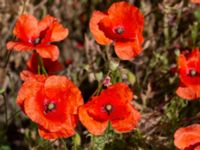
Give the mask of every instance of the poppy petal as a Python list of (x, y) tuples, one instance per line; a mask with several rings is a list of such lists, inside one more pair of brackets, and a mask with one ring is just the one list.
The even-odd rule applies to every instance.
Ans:
[(180, 128), (175, 132), (174, 137), (174, 143), (176, 147), (180, 149), (184, 149), (191, 146), (196, 144), (199, 143), (200, 143), (200, 124), (195, 124), (185, 127)]
[(13, 31), (13, 34), (19, 38), (21, 40), (25, 42), (29, 42), (30, 43), (34, 42), (35, 39), (39, 37), (39, 32), (38, 23), (37, 19), (33, 16), (29, 14), (25, 14), (20, 16), (19, 17), (16, 22), (16, 24)]
[(30, 80), (28, 81), (30, 82), (24, 82), (18, 93), (17, 99), (16, 102), (23, 110), (24, 105), (24, 101), (29, 98), (31, 97), (35, 97), (35, 96), (37, 93), (42, 87), (43, 86), (41, 82), (38, 82), (34, 79)]
[(42, 43), (55, 42), (60, 41), (66, 38), (67, 37), (69, 32), (67, 28), (65, 28), (60, 24), (58, 24), (60, 23), (56, 21), (52, 23), (49, 27), (45, 34), (45, 36), (43, 40), (40, 42)]
[(107, 97), (113, 97), (113, 95), (119, 99), (120, 99), (120, 101), (124, 103), (131, 102), (131, 101), (133, 98), (133, 93), (129, 87), (125, 83), (119, 82), (115, 84), (110, 86), (105, 90), (101, 92), (101, 96), (104, 97), (102, 96)]
[(59, 50), (57, 46), (53, 45), (43, 45), (45, 46), (41, 45), (38, 45), (36, 48), (36, 50), (41, 57), (45, 58), (49, 58), (53, 61), (57, 60), (59, 56)]
[(40, 33), (41, 32), (45, 30), (55, 21), (57, 21), (57, 19), (49, 15), (45, 16), (38, 24)]
[(196, 3), (200, 3), (200, 0), (191, 0), (191, 2)]
[(117, 42), (114, 44), (114, 48), (117, 55), (120, 59), (125, 60), (130, 60), (132, 59), (139, 54), (140, 54), (140, 53), (142, 50), (142, 48), (139, 42), (137, 41), (130, 41), (126, 42)]
[(182, 54), (180, 54), (178, 58), (178, 65), (180, 69), (184, 69), (187, 68), (187, 61), (184, 55)]
[(140, 118), (140, 114), (131, 104), (127, 104), (127, 110), (131, 111), (130, 112), (130, 113), (125, 119), (121, 120), (111, 120), (112, 127), (118, 132), (128, 132), (134, 129), (136, 126), (141, 117)]
[[(83, 105), (83, 98), (82, 98), (80, 90), (69, 80), (64, 76), (50, 76), (46, 81), (44, 87), (46, 96), (48, 96), (48, 98), (53, 99), (63, 96), (66, 96), (68, 101), (68, 105), (67, 110), (73, 114), (77, 114), (77, 111), (78, 106)], [(66, 94), (69, 93), (71, 94)], [(76, 105), (77, 107), (75, 107)], [(73, 107), (70, 107), (71, 106)]]
[(132, 21), (134, 21), (134, 24), (131, 25), (133, 26), (130, 26), (129, 30), (134, 31), (136, 27), (141, 32), (142, 32), (144, 24), (144, 19), (143, 15), (139, 10), (138, 8), (134, 6), (127, 2), (122, 2), (124, 1), (120, 2), (117, 2), (112, 4), (108, 10), (108, 15), (109, 13), (110, 18), (116, 18), (117, 21), (119, 18), (123, 18), (123, 20), (126, 21), (128, 21), (125, 19), (124, 18), (127, 18), (129, 22), (130, 23), (132, 23), (130, 20), (131, 17)]
[(200, 85), (200, 77), (198, 76), (191, 77), (191, 76), (183, 74), (184, 75), (180, 74), (180, 78), (181, 82), (182, 82), (186, 85), (189, 86), (193, 86)]
[(104, 32), (100, 30), (98, 24), (101, 20), (102, 19), (107, 16), (107, 15), (99, 11), (94, 11), (90, 20), (89, 27), (92, 34), (97, 42), (102, 45), (107, 45), (113, 42), (112, 41), (112, 40), (108, 38), (104, 35)]
[(64, 128), (59, 130), (55, 132), (51, 132), (42, 128), (41, 126), (38, 130), (40, 136), (44, 138), (44, 139), (48, 139), (48, 140), (52, 139), (63, 138), (67, 138), (76, 134), (76, 132), (74, 130), (70, 132)]
[(107, 37), (113, 40), (120, 41), (130, 40), (134, 40), (137, 34), (142, 32), (143, 31), (144, 23), (144, 18), (142, 14), (136, 7), (126, 2), (115, 2), (117, 3), (113, 3), (108, 10), (108, 14), (106, 18), (105, 16), (99, 23), (99, 28), (103, 31), (106, 36)]
[(106, 129), (108, 125), (108, 121), (100, 122), (95, 120), (88, 114), (88, 110), (90, 107), (90, 103), (88, 103), (84, 105), (79, 107), (78, 114), (79, 114), (79, 118), (82, 124), (86, 127), (88, 131), (94, 135), (102, 135)]
[(184, 98), (182, 99), (192, 100), (196, 98), (196, 94), (194, 90), (193, 91), (192, 87), (188, 86), (190, 87), (186, 86), (185, 87), (183, 83), (182, 83), (179, 84), (181, 85), (177, 88), (176, 93), (179, 97)]
[[(45, 114), (44, 107), (44, 101), (45, 99), (43, 91), (39, 91), (38, 93), (37, 91), (37, 95), (29, 98), (24, 101), (24, 108), (25, 112), (30, 118), (33, 122), (35, 122), (41, 126), (45, 129), (51, 131), (51, 132), (55, 132), (62, 129), (64, 125), (65, 124), (69, 124), (70, 126), (69, 121), (70, 123), (68, 116), (64, 115), (60, 115), (66, 113), (62, 113), (66, 111), (64, 107), (65, 105), (66, 107), (66, 103), (63, 103), (62, 106), (62, 110), (58, 109), (57, 113), (51, 113)], [(56, 115), (58, 116), (56, 117), (55, 117)], [(61, 106), (56, 106), (59, 107)], [(59, 117), (58, 115), (59, 114)]]
[(63, 76), (50, 76), (46, 81), (44, 86), (45, 90), (46, 97), (47, 96), (49, 97), (47, 98), (54, 99), (57, 97), (61, 97), (59, 96), (62, 95), (67, 92), (70, 88), (72, 83), (70, 83), (72, 82), (65, 77)]
[(28, 43), (20, 42), (15, 42), (9, 41), (11, 42), (8, 42), (6, 46), (8, 50), (9, 49), (10, 51), (10, 49), (13, 50), (11, 49), (18, 51), (30, 51), (35, 49), (33, 45)]
[(31, 79), (29, 78), (34, 78), (35, 74), (34, 75), (31, 71), (27, 70), (22, 70), (24, 71), (20, 72), (20, 76), (21, 80), (25, 81)]
[(67, 122), (65, 122), (60, 130), (53, 132), (49, 130), (45, 129), (44, 128), (40, 126), (38, 130), (41, 137), (45, 138), (46, 139), (51, 139), (62, 138), (66, 138), (71, 136), (77, 133), (76, 132), (74, 129), (76, 127), (77, 123), (77, 121), (75, 121), (75, 117), (73, 116), (70, 117), (69, 115), (68, 118)]

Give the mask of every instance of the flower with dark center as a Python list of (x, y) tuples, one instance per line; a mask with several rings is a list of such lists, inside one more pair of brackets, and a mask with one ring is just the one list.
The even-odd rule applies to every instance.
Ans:
[(23, 14), (17, 19), (13, 32), (13, 34), (17, 37), (17, 41), (9, 41), (7, 44), (7, 49), (11, 50), (22, 51), (29, 51), (36, 50), (36, 51), (41, 57), (50, 59), (53, 61), (57, 60), (59, 55), (59, 50), (57, 46), (49, 43), (53, 42), (57, 42), (62, 40), (66, 38), (68, 34), (68, 29), (63, 27), (58, 21), (57, 19), (53, 17), (48, 15), (44, 17), (41, 21), (39, 21), (33, 16), (29, 14)]
[(76, 134), (75, 129), (77, 122), (77, 110), (79, 106), (83, 104), (83, 101), (80, 90), (69, 80), (64, 76), (52, 76), (46, 77), (42, 75), (35, 75), (34, 78), (25, 81), (20, 90), (17, 97), (17, 104), (21, 107), (24, 112), (31, 120), (39, 125), (38, 131), (40, 136), (46, 139), (66, 138)]
[(123, 34), (124, 32), (124, 28), (122, 27), (118, 27), (114, 29), (115, 31), (114, 32), (118, 34)]
[(188, 54), (183, 53), (179, 55), (178, 60), (178, 66), (179, 72), (180, 82), (179, 86), (176, 91), (177, 95), (187, 100), (193, 100), (199, 98), (200, 98), (200, 78), (199, 74), (200, 70), (200, 53), (198, 48), (194, 48), (191, 53), (186, 53)]
[(196, 70), (190, 70), (189, 73), (190, 76), (196, 76), (197, 74)]
[(108, 125), (108, 122), (110, 122), (114, 130), (118, 132), (128, 132), (134, 129), (140, 119), (140, 113), (132, 106), (131, 101), (133, 98), (133, 94), (132, 92), (126, 84), (122, 83), (118, 83), (108, 87), (107, 89), (103, 90), (99, 96), (93, 96), (90, 101), (84, 105), (79, 107), (79, 116), (80, 120), (84, 126), (88, 129), (88, 131), (95, 135), (99, 135), (103, 134), (106, 129)]
[(142, 34), (144, 26), (144, 18), (142, 13), (134, 6), (126, 2), (116, 2), (111, 5), (106, 13), (98, 11), (94, 11), (90, 20), (90, 25), (89, 23), (91, 33), (97, 42), (102, 45), (108, 45), (114, 42), (114, 46), (115, 52), (120, 59), (125, 60), (130, 60), (141, 53), (142, 49), (142, 44), (144, 40)]
[(51, 112), (56, 109), (56, 104), (51, 102), (47, 104), (46, 103), (44, 110), (45, 114), (49, 113), (50, 112)]

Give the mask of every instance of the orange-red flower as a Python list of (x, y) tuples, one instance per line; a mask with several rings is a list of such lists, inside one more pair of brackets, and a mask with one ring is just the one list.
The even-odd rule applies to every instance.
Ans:
[(194, 48), (192, 52), (186, 56), (186, 54), (180, 54), (180, 56), (178, 58), (178, 65), (180, 80), (180, 84), (176, 92), (179, 96), (183, 98), (188, 100), (192, 100), (200, 97), (200, 53), (198, 48)]
[(68, 33), (68, 29), (64, 28), (61, 24), (60, 25), (57, 19), (53, 17), (48, 15), (45, 17), (40, 21), (39, 21), (33, 16), (29, 14), (20, 15), (16, 22), (16, 24), (13, 31), (13, 34), (18, 38), (17, 41), (11, 41), (7, 43), (7, 49), (13, 49), (17, 51), (27, 51), (36, 50), (39, 55), (44, 58), (49, 58), (53, 61), (57, 60), (57, 59), (59, 55), (59, 50), (57, 46), (50, 44), (51, 42), (55, 42), (60, 41), (67, 37)]
[(80, 106), (79, 111), (79, 118), (82, 123), (88, 130), (90, 132), (95, 135), (99, 135), (103, 134), (108, 125), (109, 121), (110, 122), (114, 130), (118, 132), (128, 132), (135, 128), (140, 118), (140, 113), (132, 106), (131, 101), (133, 97), (133, 94), (130, 89), (126, 84), (122, 83), (118, 83), (109, 87), (105, 90), (103, 90), (99, 96), (93, 96), (89, 102), (82, 106)]
[(134, 6), (126, 2), (117, 2), (113, 4), (112, 4), (108, 10), (107, 13), (105, 13), (98, 11), (94, 11), (91, 18), (89, 26), (90, 26), (90, 30), (92, 34), (98, 43), (102, 45), (107, 45), (113, 42), (114, 42), (114, 48), (116, 53), (120, 59), (125, 60), (129, 60), (141, 53), (142, 49), (143, 38), (142, 34), (144, 26), (144, 18), (142, 13)]
[(200, 3), (200, 0), (191, 0), (191, 2), (196, 3)]
[[(23, 70), (20, 74), (21, 79), (25, 81), (26, 80), (30, 77), (31, 77), (38, 73), (38, 70), (42, 71), (41, 70), (41, 66), (39, 65), (41, 65), (39, 61), (39, 57), (37, 53), (33, 53), (29, 60), (27, 62), (27, 70)], [(54, 61), (51, 61), (53, 60), (46, 58), (44, 58), (42, 59), (45, 69), (49, 75), (51, 75), (55, 74), (63, 69), (64, 67), (58, 60)]]
[(194, 124), (186, 127), (180, 128), (175, 132), (174, 137), (174, 143), (177, 148), (181, 150), (200, 150), (200, 124)]
[(35, 77), (25, 81), (20, 90), (17, 97), (17, 104), (21, 107), (24, 112), (31, 120), (39, 125), (39, 132), (40, 136), (46, 139), (55, 139), (61, 137), (67, 137), (71, 136), (75, 134), (75, 128), (77, 124), (77, 110), (79, 106), (83, 104), (83, 101), (80, 90), (69, 80), (64, 76), (53, 76), (47, 77), (40, 75), (36, 75)]

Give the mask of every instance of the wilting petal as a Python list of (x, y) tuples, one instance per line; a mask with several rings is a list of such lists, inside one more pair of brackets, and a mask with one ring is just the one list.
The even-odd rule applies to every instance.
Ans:
[[(52, 61), (51, 59), (43, 58), (42, 61), (43, 59), (43, 63), (46, 70), (49, 75), (51, 75), (55, 74), (60, 71), (64, 69), (64, 66), (58, 61)], [(40, 63), (39, 62), (39, 58), (38, 60), (39, 55), (37, 53), (33, 53), (27, 62), (28, 71), (32, 73), (33, 74), (37, 74), (38, 72), (38, 68)]]
[(115, 50), (116, 53), (119, 58), (123, 60), (130, 60), (134, 58), (136, 56), (141, 53), (142, 49), (142, 48), (139, 42), (136, 40), (137, 41), (121, 42), (116, 42), (114, 46)]
[[(174, 143), (176, 147), (182, 150), (183, 150), (189, 147), (199, 143), (200, 145), (200, 125), (198, 124), (195, 124), (185, 127), (180, 128), (175, 132), (174, 137)], [(197, 149), (199, 147), (198, 145)]]
[(57, 60), (59, 56), (59, 50), (57, 46), (53, 45), (38, 45), (36, 48), (36, 50), (40, 56), (44, 58), (48, 58), (52, 60), (53, 61)]
[(108, 124), (108, 121), (100, 122), (96, 120), (95, 120), (88, 114), (88, 110), (90, 107), (90, 103), (88, 103), (84, 105), (79, 107), (79, 113), (78, 111), (79, 117), (79, 118), (82, 124), (86, 127), (89, 132), (95, 135), (102, 135), (106, 129)]
[(22, 51), (30, 51), (35, 49), (35, 48), (32, 44), (21, 42), (15, 42), (9, 41), (11, 42), (8, 42), (6, 46), (8, 47), (6, 48), (10, 50), (11, 48), (11, 50)]
[(104, 34), (104, 32), (100, 30), (98, 24), (102, 18), (103, 19), (105, 16), (106, 18), (106, 14), (103, 13), (99, 11), (94, 11), (90, 20), (89, 26), (90, 28), (90, 30), (95, 39), (99, 44), (106, 45), (110, 44), (112, 41), (111, 39), (107, 38)]
[(15, 35), (21, 40), (25, 42), (29, 42), (30, 43), (34, 41), (35, 39), (39, 37), (39, 32), (38, 23), (37, 19), (33, 16), (29, 14), (25, 14), (20, 16), (19, 17), (16, 22), (16, 24), (14, 28), (13, 33)]

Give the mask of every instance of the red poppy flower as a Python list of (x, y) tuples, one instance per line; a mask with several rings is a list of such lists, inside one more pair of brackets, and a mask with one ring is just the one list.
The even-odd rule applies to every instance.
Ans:
[(38, 20), (33, 16), (29, 14), (26, 14), (22, 15), (17, 19), (16, 24), (14, 28), (13, 33), (18, 39), (17, 41), (11, 41), (7, 43), (7, 49), (13, 49), (17, 51), (27, 51), (36, 50), (39, 55), (44, 58), (49, 58), (53, 61), (57, 60), (57, 59), (59, 55), (59, 50), (57, 46), (50, 44), (51, 42), (55, 42), (60, 41), (67, 37), (68, 33), (68, 29), (64, 28), (61, 24), (60, 25), (57, 19), (48, 15), (38, 22)]
[(200, 124), (194, 124), (186, 127), (180, 128), (175, 132), (174, 137), (174, 143), (177, 148), (181, 150), (200, 150)]
[(113, 42), (114, 42), (114, 48), (116, 53), (120, 59), (125, 60), (129, 60), (141, 53), (142, 49), (143, 38), (142, 34), (144, 26), (144, 18), (141, 12), (134, 6), (126, 2), (117, 2), (113, 4), (112, 4), (108, 10), (107, 13), (105, 13), (98, 11), (94, 11), (91, 18), (89, 26), (90, 26), (90, 30), (97, 42), (102, 45), (107, 45)]
[(187, 56), (184, 54), (180, 54), (179, 58), (178, 59), (178, 65), (180, 80), (180, 84), (176, 92), (179, 96), (185, 99), (190, 100), (195, 99), (200, 97), (200, 53), (198, 48), (196, 48)]
[(46, 139), (55, 139), (61, 137), (67, 137), (71, 136), (75, 134), (75, 128), (77, 124), (77, 108), (84, 103), (80, 92), (78, 88), (69, 80), (64, 76), (53, 76), (47, 77), (40, 75), (36, 75), (35, 77), (25, 81), (20, 90), (17, 97), (17, 104), (21, 107), (24, 112), (31, 120), (39, 125), (39, 132), (40, 136)]
[[(27, 70), (22, 71), (20, 74), (21, 79), (25, 81), (26, 80), (30, 77), (31, 77), (38, 73), (38, 67), (40, 63), (39, 62), (38, 57), (39, 57), (37, 53), (33, 53), (29, 60), (27, 62)], [(43, 63), (46, 70), (49, 75), (51, 75), (55, 74), (63, 69), (65, 67), (58, 61), (52, 61), (52, 60), (47, 58), (43, 58)]]
[(131, 131), (135, 127), (138, 122), (140, 118), (140, 113), (132, 106), (131, 101), (133, 97), (133, 94), (127, 85), (123, 83), (118, 83), (109, 87), (100, 94), (100, 96), (96, 96), (92, 97), (90, 101), (86, 104), (82, 106), (79, 107), (79, 118), (82, 123), (89, 131), (90, 132), (95, 135), (99, 135), (103, 134), (108, 125), (109, 120), (114, 130), (118, 132), (127, 132)]

